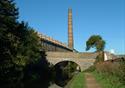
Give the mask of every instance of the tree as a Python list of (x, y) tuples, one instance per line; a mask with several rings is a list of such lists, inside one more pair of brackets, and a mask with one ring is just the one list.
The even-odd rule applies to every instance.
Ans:
[(96, 51), (103, 51), (105, 47), (105, 42), (100, 35), (93, 35), (87, 40), (86, 45), (86, 50), (90, 50), (88, 49), (93, 48), (95, 47), (96, 49)]
[[(14, 59), (16, 54), (15, 55), (16, 45), (18, 42), (18, 41), (15, 35), (13, 35), (13, 32), (16, 28), (17, 23), (16, 20), (18, 17), (18, 10), (15, 6), (15, 2), (14, 4), (12, 0), (0, 0), (0, 80), (2, 80), (6, 79), (10, 80), (9, 76), (10, 77), (13, 77), (13, 74), (11, 73), (13, 69), (12, 67), (14, 67), (13, 60)], [(11, 68), (11, 72), (10, 70)]]
[(32, 28), (28, 26), (28, 24), (22, 21), (23, 22), (18, 22), (17, 17), (18, 19), (18, 9), (13, 1), (14, 0), (0, 0), (0, 82), (8, 82), (8, 83), (16, 81), (17, 82), (23, 78), (23, 70), (27, 64), (28, 65), (29, 63), (33, 63), (37, 62), (38, 59), (40, 59), (40, 50), (41, 46), (37, 34)]

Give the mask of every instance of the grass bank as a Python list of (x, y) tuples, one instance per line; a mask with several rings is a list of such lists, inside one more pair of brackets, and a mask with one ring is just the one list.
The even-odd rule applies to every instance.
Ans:
[(97, 81), (97, 82), (101, 84), (103, 88), (125, 88), (125, 85), (119, 82), (119, 78), (115, 76), (111, 75), (109, 75), (102, 73), (98, 73), (97, 71), (93, 71), (95, 72), (92, 72), (95, 77)]
[(85, 81), (84, 74), (85, 73), (81, 72), (79, 73), (73, 77), (73, 79), (69, 82), (65, 88), (85, 88)]

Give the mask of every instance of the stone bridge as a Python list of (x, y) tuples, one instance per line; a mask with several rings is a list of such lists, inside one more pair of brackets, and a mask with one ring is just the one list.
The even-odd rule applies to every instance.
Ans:
[(54, 65), (55, 65), (60, 62), (67, 61), (71, 61), (75, 63), (80, 67), (81, 71), (85, 70), (86, 69), (92, 65), (93, 65), (94, 62), (97, 55), (97, 53), (83, 53), (69, 52), (49, 52), (45, 53), (47, 54), (47, 60)]
[[(47, 56), (47, 60), (54, 65), (55, 65), (60, 62), (67, 61), (71, 61), (75, 63), (80, 67), (81, 71), (82, 71), (88, 68), (92, 65), (94, 64), (95, 60), (96, 56), (97, 58), (98, 53), (90, 53), (86, 52), (84, 53), (70, 52), (46, 52)], [(104, 61), (111, 60), (114, 58), (116, 58), (114, 55), (108, 52), (105, 52), (104, 55)]]

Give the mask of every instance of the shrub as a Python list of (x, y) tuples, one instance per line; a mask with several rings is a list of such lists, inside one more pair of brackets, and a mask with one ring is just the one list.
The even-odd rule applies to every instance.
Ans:
[(120, 63), (120, 69), (119, 67), (120, 71), (120, 79), (119, 79), (121, 82), (125, 84), (125, 59), (124, 61)]
[(120, 60), (117, 62), (113, 62), (109, 61), (103, 62), (99, 62), (96, 64), (95, 65), (96, 71), (99, 73), (104, 74), (110, 76), (117, 77), (120, 82), (125, 84), (125, 61), (120, 61)]
[(99, 52), (99, 53), (96, 58), (96, 60), (94, 64), (95, 64), (99, 62), (103, 62), (104, 60), (104, 52), (103, 51)]
[(87, 69), (83, 72), (91, 72), (95, 71), (96, 67), (95, 69), (95, 65), (90, 66), (88, 69)]

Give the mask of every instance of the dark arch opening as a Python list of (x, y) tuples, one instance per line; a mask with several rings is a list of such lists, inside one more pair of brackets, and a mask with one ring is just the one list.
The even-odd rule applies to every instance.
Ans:
[(80, 66), (76, 63), (72, 61), (60, 61), (62, 62), (58, 62), (58, 63), (54, 65), (54, 80), (57, 85), (63, 87), (67, 84), (69, 80), (71, 80), (73, 76), (77, 74), (79, 72), (81, 72), (81, 70)]

